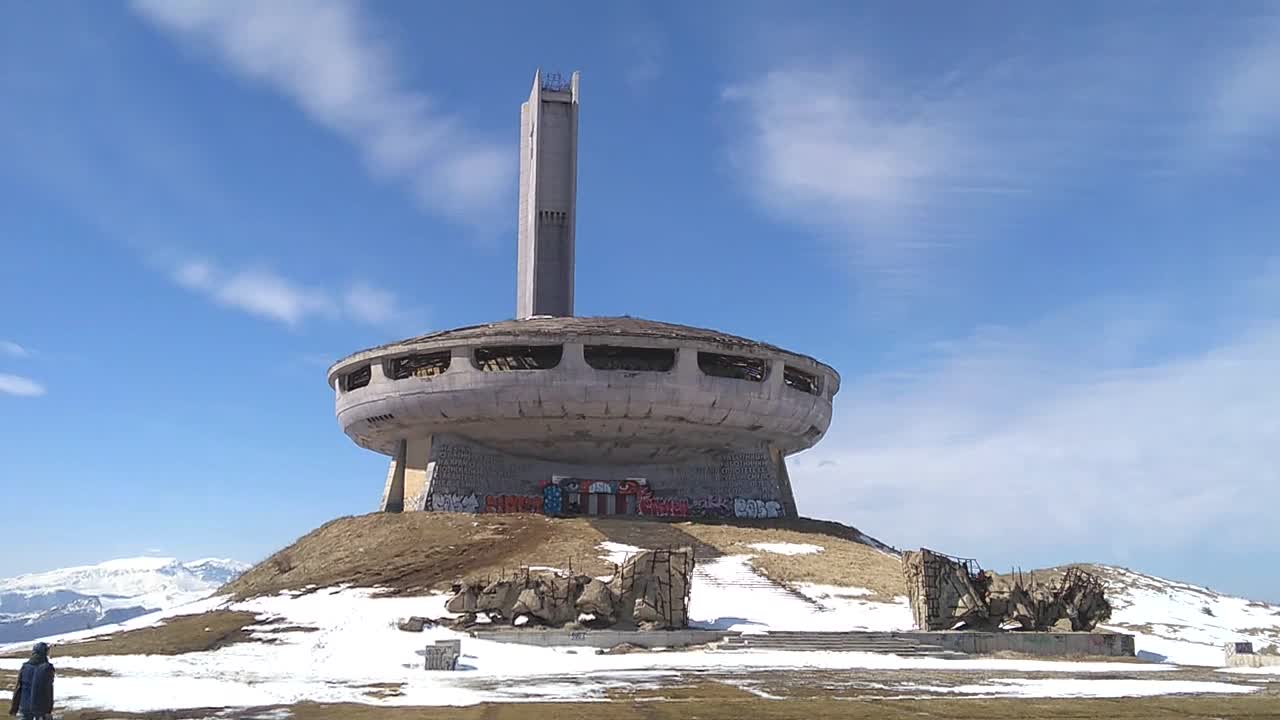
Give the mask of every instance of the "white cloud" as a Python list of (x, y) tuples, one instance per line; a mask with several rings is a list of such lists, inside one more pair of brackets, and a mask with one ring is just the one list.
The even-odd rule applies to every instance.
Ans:
[(21, 345), (12, 341), (0, 341), (0, 355), (16, 358), (26, 357), (30, 352)]
[[(833, 239), (878, 283), (919, 285), (937, 280), (947, 252), (977, 248), (1005, 223), (1044, 204), (1061, 203), (1098, 184), (1097, 178), (1130, 183), (1136, 196), (1175, 181), (1192, 192), (1227, 170), (1222, 153), (1276, 132), (1280, 116), (1280, 15), (1227, 14), (1210, 19), (1211, 27), (1170, 22), (1138, 12), (1075, 27), (1067, 43), (1058, 29), (1027, 22), (1026, 31), (994, 39), (978, 53), (958, 39), (953, 63), (922, 67), (856, 51), (857, 42), (843, 37), (838, 48), (813, 31), (814, 47), (765, 48), (766, 72), (744, 76), (722, 92), (732, 127), (728, 151), (745, 187), (765, 211), (786, 222), (807, 227)], [(1186, 52), (1187, 44), (1202, 42), (1201, 31), (1224, 41), (1195, 54)]]
[(160, 28), (211, 48), (237, 73), (268, 86), (292, 99), (313, 119), (357, 144), (375, 175), (400, 180), (423, 205), (460, 220), (486, 225), (508, 190), (515, 172), (508, 147), (477, 138), (429, 97), (403, 87), (399, 71), (389, 49), (380, 44), (358, 4), (340, 0), (254, 2), (250, 0), (134, 0), (135, 10)]
[(290, 325), (296, 325), (312, 315), (332, 314), (335, 306), (323, 291), (299, 285), (269, 271), (261, 269), (245, 269), (230, 273), (222, 273), (213, 264), (203, 261), (191, 261), (180, 264), (174, 271), (173, 278), (182, 286), (205, 295), (220, 304)]
[(46, 394), (46, 388), (40, 383), (25, 377), (11, 374), (0, 373), (0, 394), (8, 394), (23, 397), (38, 397)]
[(393, 293), (361, 283), (352, 284), (339, 299), (325, 289), (305, 286), (262, 268), (246, 268), (228, 272), (206, 260), (189, 260), (177, 264), (172, 270), (172, 279), (183, 287), (203, 295), (219, 304), (292, 326), (296, 326), (313, 317), (335, 318), (342, 317), (373, 325), (385, 324), (396, 315), (396, 299)]
[(665, 37), (656, 24), (648, 20), (630, 19), (622, 33), (620, 47), (627, 54), (626, 80), (632, 91), (638, 93), (647, 91), (657, 82), (664, 72), (665, 59), (667, 52)]
[(349, 313), (354, 317), (369, 324), (382, 324), (391, 320), (396, 312), (394, 295), (388, 291), (370, 286), (363, 283), (357, 283), (350, 287), (344, 297), (344, 304)]
[(986, 117), (972, 96), (981, 91), (982, 79), (931, 93), (908, 87), (893, 87), (890, 80), (847, 60), (822, 66), (789, 66), (769, 72), (726, 90), (723, 96), (737, 115), (742, 130), (730, 151), (749, 189), (766, 210), (784, 220), (834, 233), (853, 253), (860, 266), (885, 277), (917, 270), (931, 248), (966, 241), (968, 216), (992, 198), (1026, 188), (1031, 170), (1021, 167), (1037, 160), (1029, 151), (1019, 155), (1009, 151), (1018, 141), (1017, 128), (1005, 128), (999, 119)]
[(1280, 504), (1280, 428), (1274, 390), (1275, 367), (1280, 367), (1280, 317), (1256, 317), (1226, 341), (1182, 356), (1152, 361), (1143, 348), (1176, 334), (1176, 313), (1154, 312), (1123, 303), (1101, 303), (1033, 327), (987, 329), (940, 348), (929, 363), (897, 373), (845, 379), (831, 433), (816, 448), (797, 457), (792, 469), (801, 503), (904, 546), (930, 545), (962, 555), (1005, 561), (1036, 554), (1064, 561), (1098, 557), (1121, 558), (1136, 550), (1170, 550), (1207, 542), (1217, 547), (1274, 547), (1280, 540), (1273, 509)]
[(1257, 19), (1252, 25), (1252, 37), (1231, 49), (1224, 68), (1213, 74), (1218, 86), (1208, 96), (1203, 104), (1207, 116), (1201, 128), (1209, 142), (1216, 147), (1234, 148), (1265, 135), (1275, 133), (1280, 122), (1280, 84), (1275, 79), (1280, 76), (1280, 12), (1270, 17)]

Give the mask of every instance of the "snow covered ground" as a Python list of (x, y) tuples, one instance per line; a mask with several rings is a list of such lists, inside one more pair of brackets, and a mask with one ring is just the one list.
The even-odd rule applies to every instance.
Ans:
[(835, 631), (862, 630), (888, 631), (912, 629), (912, 618), (906, 597), (897, 598), (894, 603), (872, 602), (862, 599), (871, 592), (860, 588), (844, 588), (800, 583), (793, 591), (775, 584), (755, 572), (749, 563), (751, 555), (734, 555), (699, 564), (695, 569), (689, 610), (691, 625), (703, 628), (755, 632), (774, 630)]
[(791, 556), (795, 555), (812, 554), (822, 552), (824, 548), (818, 545), (803, 543), (754, 543), (747, 546), (753, 549), (765, 552)]
[(1230, 642), (1252, 641), (1256, 650), (1280, 644), (1280, 607), (1217, 593), (1207, 588), (1154, 577), (1119, 568), (1102, 568), (1108, 588), (1108, 596), (1114, 608), (1111, 620), (1105, 628), (1134, 634), (1136, 648), (1140, 656), (1153, 661), (1216, 667), (1224, 663), (1224, 645)]
[[(281, 617), (284, 625), (319, 628), (315, 631), (276, 632), (268, 625), (253, 626), (256, 637), (274, 641), (237, 643), (217, 650), (170, 657), (118, 656), (55, 659), (59, 667), (112, 672), (106, 677), (62, 677), (59, 690), (69, 708), (107, 708), (120, 711), (285, 704), (306, 700), (320, 702), (362, 702), (393, 705), (454, 705), (529, 699), (579, 699), (599, 697), (610, 688), (655, 681), (690, 671), (741, 672), (761, 671), (866, 670), (971, 671), (989, 673), (1067, 672), (1076, 675), (1120, 672), (1153, 676), (1152, 680), (1133, 680), (1124, 694), (1159, 694), (1163, 692), (1239, 692), (1239, 685), (1160, 680), (1157, 676), (1170, 666), (980, 658), (955, 660), (858, 653), (768, 651), (721, 653), (706, 651), (597, 655), (588, 648), (546, 648), (496, 643), (433, 627), (420, 634), (397, 631), (394, 621), (407, 615), (443, 615), (445, 595), (414, 598), (374, 598), (370, 590), (329, 590), (301, 596), (280, 595), (228, 605), (232, 609), (254, 611), (265, 621)], [(463, 638), (462, 672), (424, 672), (418, 651), (429, 640)], [(1041, 696), (1057, 694), (1053, 683), (1002, 679), (996, 685), (976, 680), (971, 686), (945, 692)], [(1087, 696), (1115, 696), (1120, 686), (1102, 681), (1091, 695), (1089, 681), (1070, 686), (1071, 693)], [(402, 682), (400, 696), (378, 699), (370, 695), (371, 685)], [(22, 660), (0, 660), (0, 667), (14, 669)]]
[[(212, 651), (168, 657), (142, 656), (56, 658), (59, 667), (109, 672), (107, 676), (59, 678), (59, 694), (70, 708), (103, 708), (122, 711), (287, 704), (298, 702), (356, 702), (391, 705), (461, 705), (493, 701), (600, 698), (611, 688), (656, 686), (690, 673), (712, 673), (746, 689), (752, 677), (827, 672), (870, 674), (908, 670), (922, 675), (972, 673), (972, 681), (950, 682), (887, 680), (870, 684), (889, 694), (1036, 697), (1119, 697), (1182, 693), (1246, 693), (1261, 687), (1249, 678), (1223, 674), (1222, 681), (1181, 678), (1172, 665), (979, 658), (957, 660), (849, 652), (715, 651), (707, 650), (601, 655), (588, 648), (546, 648), (496, 643), (437, 628), (411, 634), (395, 629), (396, 620), (412, 615), (444, 616), (445, 595), (410, 598), (377, 598), (373, 590), (333, 588), (306, 594), (291, 593), (236, 603), (215, 599), (129, 621), (132, 628), (162, 622), (166, 614), (204, 612), (216, 606), (256, 612), (263, 623), (251, 627), (256, 642), (237, 643)], [(909, 628), (912, 619), (904, 597), (890, 603), (869, 601), (864, 589), (808, 585), (791, 590), (775, 585), (750, 569), (748, 555), (735, 555), (699, 564), (693, 580), (690, 614), (697, 626), (761, 631), (771, 629), (840, 630)], [(461, 637), (463, 651), (460, 672), (429, 672), (421, 669), (421, 649), (428, 641)], [(601, 550), (618, 561), (637, 548), (609, 543)], [(398, 694), (383, 697), (373, 692), (388, 683), (399, 686)], [(0, 660), (0, 668), (15, 669), (22, 660)], [(315, 628), (281, 632), (278, 628)]]

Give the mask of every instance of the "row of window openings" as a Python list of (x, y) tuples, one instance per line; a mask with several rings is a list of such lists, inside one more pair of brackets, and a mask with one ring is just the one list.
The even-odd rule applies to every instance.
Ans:
[[(675, 366), (676, 352), (670, 349), (589, 345), (584, 347), (584, 358), (588, 366), (598, 370), (640, 372), (670, 372)], [(562, 359), (563, 346), (501, 346), (476, 348), (473, 357), (475, 367), (482, 371), (545, 370), (557, 367)], [(770, 373), (767, 361), (755, 358), (699, 351), (697, 355), (698, 366), (703, 373), (710, 376), (763, 383)], [(430, 378), (442, 374), (450, 367), (451, 351), (441, 351), (432, 353), (408, 355), (384, 361), (384, 373), (389, 379)], [(788, 365), (784, 369), (784, 385), (814, 395), (821, 395), (819, 377)], [(340, 377), (339, 386), (343, 392), (366, 387), (371, 382), (371, 365), (366, 365)]]

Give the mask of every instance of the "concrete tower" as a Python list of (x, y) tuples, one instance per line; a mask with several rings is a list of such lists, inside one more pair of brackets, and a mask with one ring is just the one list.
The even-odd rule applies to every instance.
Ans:
[(539, 315), (566, 317), (573, 315), (574, 285), (579, 73), (575, 71), (567, 84), (556, 75), (544, 76), (539, 69), (535, 76), (529, 100), (521, 105), (521, 140), (518, 242), (518, 282), (517, 317), (523, 319)]

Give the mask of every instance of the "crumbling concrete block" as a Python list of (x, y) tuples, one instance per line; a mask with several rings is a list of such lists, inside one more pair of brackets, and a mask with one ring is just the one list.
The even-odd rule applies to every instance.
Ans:
[(688, 625), (688, 604), (694, 562), (693, 549), (687, 547), (674, 550), (647, 550), (628, 558), (607, 583), (590, 577), (551, 573), (535, 574), (525, 571), (487, 583), (458, 583), (446, 607), (451, 612), (464, 614), (463, 626), (472, 626), (478, 616), (500, 619), (519, 626), (530, 624), (557, 627), (582, 624), (579, 619), (591, 627), (633, 627), (639, 624), (662, 629), (682, 629)]
[(1074, 631), (1089, 631), (1109, 619), (1111, 611), (1102, 582), (1090, 573), (1072, 566), (1057, 583), (1038, 584), (1033, 576), (1026, 583), (1020, 574), (1006, 591), (992, 592), (993, 577), (977, 566), (976, 561), (950, 557), (927, 549), (903, 553), (903, 570), (916, 628), (932, 631), (961, 629), (1046, 631), (1053, 628), (1068, 628)]
[(594, 616), (593, 624), (611, 625), (617, 620), (615, 609), (616, 604), (614, 594), (605, 583), (598, 579), (592, 578), (584, 587), (575, 604), (579, 615), (589, 614)]

